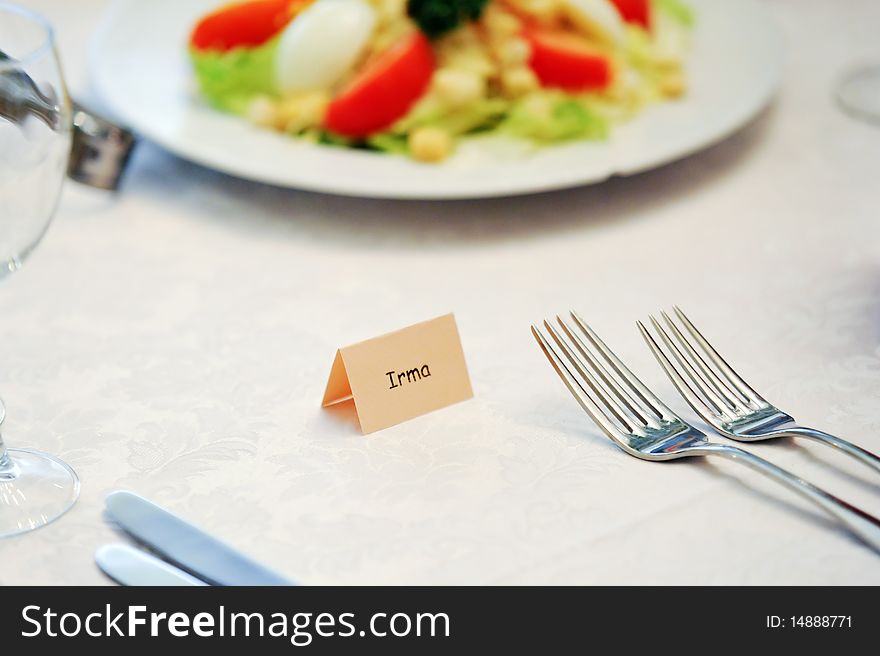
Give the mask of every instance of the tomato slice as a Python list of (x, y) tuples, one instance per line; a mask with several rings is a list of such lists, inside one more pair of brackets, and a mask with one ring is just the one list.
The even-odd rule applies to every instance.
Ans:
[(295, 13), (309, 3), (309, 0), (250, 0), (252, 1), (227, 5), (203, 17), (196, 25), (190, 37), (190, 46), (200, 50), (227, 51), (237, 47), (254, 47), (262, 44), (270, 39), (287, 25)]
[(530, 66), (538, 78), (542, 86), (560, 88), (573, 92), (603, 89), (611, 83), (613, 76), (611, 62), (607, 56), (595, 48), (586, 40), (572, 34), (546, 29), (535, 28), (525, 31), (524, 36), (531, 46)]
[(611, 0), (613, 4), (617, 7), (618, 11), (625, 22), (640, 25), (649, 31), (651, 27), (651, 0)]
[(430, 82), (435, 66), (434, 56), (429, 40), (419, 31), (414, 31), (380, 54), (341, 91), (328, 105), (324, 123), (325, 128), (340, 135), (352, 137), (364, 137), (388, 127), (408, 112), (411, 107), (425, 92)]

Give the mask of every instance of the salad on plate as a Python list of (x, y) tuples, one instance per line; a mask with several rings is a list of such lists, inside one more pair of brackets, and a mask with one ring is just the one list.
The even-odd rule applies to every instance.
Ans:
[(544, 145), (574, 140), (606, 139), (613, 123), (631, 118), (652, 103), (676, 99), (687, 92), (686, 63), (693, 14), (681, 0), (249, 0), (220, 8), (200, 19), (191, 32), (188, 48), (201, 96), (214, 107), (243, 117), (256, 125), (315, 142), (405, 155), (424, 162), (440, 162), (452, 154), (459, 139), (489, 134), (503, 134)]

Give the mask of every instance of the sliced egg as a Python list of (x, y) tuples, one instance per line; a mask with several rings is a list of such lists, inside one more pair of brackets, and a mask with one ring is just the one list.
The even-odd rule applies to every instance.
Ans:
[(278, 89), (283, 92), (293, 92), (328, 88), (340, 80), (353, 66), (366, 46), (376, 25), (376, 11), (364, 0), (318, 0), (294, 18), (281, 35), (276, 57), (275, 78)]
[(623, 42), (625, 34), (625, 24), (615, 5), (609, 0), (561, 0), (566, 15), (577, 28), (604, 41), (617, 45)]

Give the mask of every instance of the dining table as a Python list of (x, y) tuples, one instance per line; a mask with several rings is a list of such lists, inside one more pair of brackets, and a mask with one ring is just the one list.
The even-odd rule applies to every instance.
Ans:
[[(530, 325), (576, 309), (646, 384), (683, 417), (703, 426), (656, 364), (635, 323), (678, 304), (752, 386), (799, 421), (880, 451), (880, 128), (840, 110), (833, 92), (842, 75), (860, 62), (879, 61), (877, 1), (765, 0), (786, 52), (781, 84), (768, 108), (730, 138), (661, 168), (578, 188), (506, 198), (438, 201), (363, 199), (282, 188), (235, 178), (179, 158), (145, 139), (139, 144), (116, 193), (67, 182), (48, 236), (16, 276), (0, 284), (0, 392), (7, 409), (2, 435), (9, 446), (37, 448), (59, 456), (80, 474), (82, 495), (71, 511), (42, 529), (0, 541), (0, 585), (111, 585), (93, 562), (98, 547), (127, 539), (104, 515), (104, 497), (121, 488), (141, 494), (303, 585), (880, 584), (878, 555), (798, 496), (736, 463), (698, 458), (660, 464), (628, 457), (595, 427), (561, 384), (530, 333)], [(336, 349), (449, 312), (454, 313), (475, 397), (364, 436), (349, 408), (320, 407)], [(785, 439), (742, 446), (874, 514), (880, 514), (880, 480), (872, 469), (822, 444)], [(23, 0), (53, 23), (71, 96), (99, 110), (103, 106), (89, 79), (90, 44), (108, 1)]]

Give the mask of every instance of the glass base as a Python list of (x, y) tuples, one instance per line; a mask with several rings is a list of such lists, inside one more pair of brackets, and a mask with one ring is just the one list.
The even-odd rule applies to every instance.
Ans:
[(28, 532), (49, 524), (69, 510), (78, 498), (80, 490), (79, 478), (72, 468), (60, 460), (48, 454), (28, 449), (8, 448), (7, 455), (12, 464), (0, 470), (0, 538)]
[(836, 90), (837, 101), (841, 108), (849, 115), (868, 122), (880, 125), (880, 63), (855, 68), (843, 77)]

